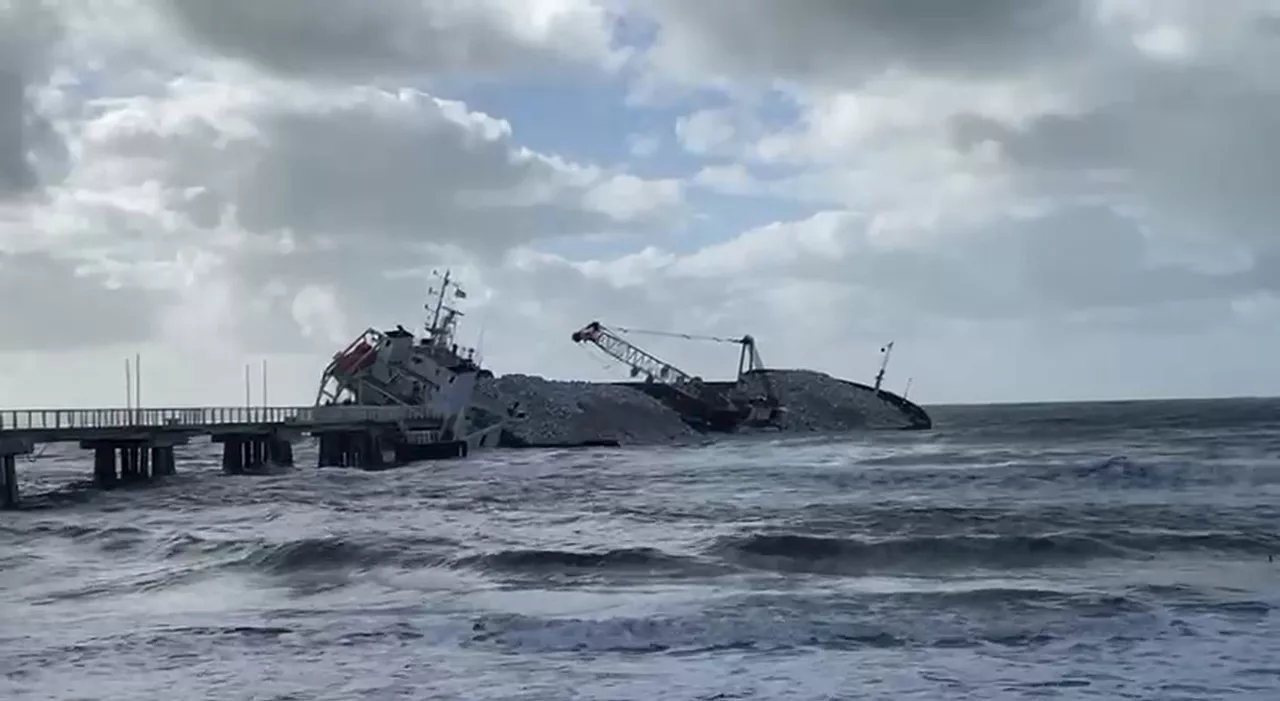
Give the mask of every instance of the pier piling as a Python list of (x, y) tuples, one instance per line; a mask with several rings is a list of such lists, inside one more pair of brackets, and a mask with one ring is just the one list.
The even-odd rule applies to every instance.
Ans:
[(176, 468), (175, 451), (173, 446), (152, 446), (150, 450), (151, 456), (151, 473), (153, 477), (166, 477), (176, 475)]
[(167, 477), (176, 475), (175, 444), (181, 441), (170, 438), (136, 439), (116, 439), (81, 441), (81, 447), (93, 451), (93, 478), (99, 488), (110, 489), (120, 485), (149, 481), (155, 478)]
[(268, 465), (293, 466), (292, 440), (288, 434), (276, 432), (272, 433), (214, 435), (213, 441), (223, 445), (222, 467), (226, 474), (238, 475), (261, 469)]
[(0, 455), (0, 509), (17, 509), (20, 503), (19, 486), (17, 480), (16, 455)]
[(385, 465), (382, 450), (382, 437), (378, 432), (370, 430), (343, 430), (319, 433), (319, 450), (318, 467), (342, 467), (379, 468)]
[(99, 487), (108, 489), (116, 486), (118, 481), (117, 466), (117, 451), (113, 447), (105, 446), (96, 446), (94, 450), (94, 480)]

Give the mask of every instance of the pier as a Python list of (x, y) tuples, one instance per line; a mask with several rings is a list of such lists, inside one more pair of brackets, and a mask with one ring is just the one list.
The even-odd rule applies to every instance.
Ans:
[(201, 436), (223, 446), (222, 467), (227, 474), (244, 474), (268, 465), (293, 465), (293, 444), (309, 435), (318, 438), (322, 447), (317, 466), (379, 466), (385, 461), (381, 448), (384, 436), (408, 425), (437, 421), (440, 417), (425, 407), (336, 405), (296, 407), (264, 407), (53, 409), (0, 410), (0, 509), (16, 509), (20, 504), (17, 471), (20, 456), (33, 454), (40, 445), (55, 443), (78, 443), (82, 449), (92, 452), (93, 478), (100, 487), (109, 489), (122, 484), (148, 481), (177, 474), (174, 448)]

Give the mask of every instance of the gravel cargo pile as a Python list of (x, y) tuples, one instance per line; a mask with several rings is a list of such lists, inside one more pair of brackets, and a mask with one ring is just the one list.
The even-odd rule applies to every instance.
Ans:
[[(508, 434), (518, 442), (535, 445), (577, 445), (585, 443), (615, 441), (621, 444), (653, 444), (697, 440), (701, 436), (687, 426), (673, 410), (644, 393), (624, 386), (597, 383), (552, 381), (529, 375), (508, 375), (480, 381), (477, 393), (494, 405), (504, 407), (518, 401), (527, 418), (514, 420)], [(820, 372), (805, 370), (772, 370), (768, 373), (777, 394), (787, 410), (781, 429), (787, 432), (838, 432), (865, 429), (894, 429), (908, 426), (911, 420), (897, 407), (885, 401), (868, 388), (859, 387)], [(748, 393), (763, 394), (757, 378), (746, 379)]]
[(527, 418), (513, 420), (509, 432), (518, 441), (533, 445), (572, 445), (603, 441), (616, 441), (622, 445), (665, 443), (700, 439), (699, 435), (685, 424), (677, 413), (646, 394), (620, 386), (596, 383), (551, 381), (540, 377), (523, 375), (506, 375), (480, 381), (477, 393), (502, 407), (518, 401)]
[[(809, 370), (770, 370), (768, 374), (777, 395), (787, 410), (781, 426), (783, 431), (804, 432), (837, 432), (861, 429), (899, 429), (910, 425), (910, 418), (899, 408), (883, 400), (870, 388), (860, 387), (823, 373)], [(764, 393), (757, 378), (750, 376), (743, 382), (753, 393)]]

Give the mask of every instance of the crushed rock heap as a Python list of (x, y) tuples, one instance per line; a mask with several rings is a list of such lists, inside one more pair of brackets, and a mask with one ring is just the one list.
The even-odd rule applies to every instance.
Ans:
[(513, 422), (506, 438), (517, 445), (579, 445), (589, 443), (649, 444), (699, 440), (701, 436), (684, 423), (678, 414), (654, 398), (624, 386), (576, 381), (554, 381), (527, 375), (505, 375), (500, 377), (481, 379), (476, 393), (505, 407), (517, 401), (527, 417)]
[[(476, 393), (502, 407), (518, 401), (526, 416), (513, 422), (505, 439), (511, 445), (566, 446), (598, 443), (651, 444), (701, 441), (706, 438), (686, 425), (677, 412), (641, 391), (622, 385), (576, 381), (555, 381), (528, 375), (508, 375), (480, 380)], [(878, 396), (873, 389), (810, 370), (768, 370), (775, 393), (787, 409), (780, 428), (783, 432), (839, 432), (862, 429), (893, 429), (906, 427), (911, 421), (900, 408)], [(758, 378), (748, 377), (744, 389), (753, 393), (764, 393)]]
[[(908, 427), (911, 421), (902, 409), (878, 395), (872, 388), (836, 378), (828, 374), (810, 370), (766, 370), (780, 403), (787, 409), (779, 429), (789, 432), (839, 432), (863, 429), (900, 429)], [(744, 380), (744, 388), (759, 395), (764, 392), (760, 379), (749, 375)]]

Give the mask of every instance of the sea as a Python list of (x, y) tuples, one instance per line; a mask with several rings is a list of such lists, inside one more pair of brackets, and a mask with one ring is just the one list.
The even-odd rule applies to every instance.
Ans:
[(26, 508), (0, 514), (0, 698), (5, 701), (198, 699), (275, 701), (412, 699), (535, 700), (1117, 699), (1280, 700), (1280, 400), (934, 407), (934, 431), (737, 437), (703, 445), (500, 452), (379, 472), (314, 467), (314, 451), (299, 450), (297, 467), (262, 476), (224, 476), (212, 445), (193, 443), (179, 459), (179, 476), (154, 484), (100, 493), (85, 484), (92, 469), (77, 446), (63, 446), (21, 465)]

